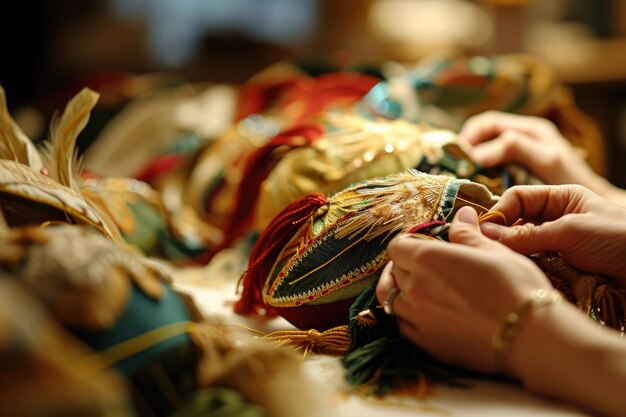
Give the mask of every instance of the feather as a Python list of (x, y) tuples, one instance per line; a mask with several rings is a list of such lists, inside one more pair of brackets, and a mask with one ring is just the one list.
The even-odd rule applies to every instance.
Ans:
[(0, 235), (1, 235), (9, 230), (8, 222), (7, 221), (2, 210), (0, 208)]
[[(373, 179), (354, 186), (346, 192), (336, 194), (333, 198), (333, 203), (342, 210), (329, 210), (329, 216), (339, 213), (353, 212), (348, 220), (338, 225), (335, 236), (341, 238), (354, 239), (366, 229), (365, 240), (371, 240), (387, 233), (395, 234), (403, 230), (407, 230), (416, 225), (433, 220), (441, 220), (442, 213), (440, 206), (442, 198), (452, 177), (430, 175), (411, 169), (397, 174)], [(339, 220), (331, 218), (333, 223)]]
[(31, 167), (35, 171), (39, 172), (43, 165), (39, 154), (35, 146), (12, 118), (9, 113), (4, 89), (0, 85), (0, 158), (15, 161)]
[(99, 94), (85, 87), (68, 103), (61, 117), (52, 121), (50, 129), (50, 138), (41, 152), (50, 177), (61, 184), (80, 192), (80, 184), (78, 180), (81, 166), (77, 156), (76, 143), (77, 137), (87, 124), (91, 112), (99, 98)]

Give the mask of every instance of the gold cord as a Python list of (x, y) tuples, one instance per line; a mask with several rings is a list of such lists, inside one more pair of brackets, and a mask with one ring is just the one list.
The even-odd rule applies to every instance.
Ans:
[(317, 353), (335, 355), (342, 355), (347, 353), (350, 347), (351, 341), (349, 330), (347, 325), (342, 325), (321, 332), (315, 329), (303, 330), (280, 330), (265, 334), (257, 330), (244, 326), (240, 327), (258, 335), (260, 339), (270, 341), (280, 345), (286, 344), (291, 345), (297, 350), (304, 349), (303, 358), (310, 353)]
[(89, 363), (97, 368), (102, 369), (109, 367), (129, 357), (167, 340), (183, 334), (188, 333), (193, 329), (196, 323), (189, 321), (183, 321), (169, 324), (152, 330), (112, 346), (98, 353), (85, 358), (85, 362)]

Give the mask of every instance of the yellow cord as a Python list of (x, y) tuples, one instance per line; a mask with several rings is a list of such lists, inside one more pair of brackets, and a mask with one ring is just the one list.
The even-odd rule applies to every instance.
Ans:
[(84, 361), (100, 369), (107, 368), (129, 357), (167, 340), (191, 331), (195, 325), (195, 322), (186, 321), (169, 324), (149, 331), (110, 347), (96, 354), (88, 356)]

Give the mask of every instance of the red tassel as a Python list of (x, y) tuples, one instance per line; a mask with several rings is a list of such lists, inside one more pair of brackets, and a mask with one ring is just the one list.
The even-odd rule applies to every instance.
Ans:
[(324, 127), (319, 124), (309, 124), (291, 129), (274, 137), (266, 144), (252, 153), (249, 157), (244, 168), (241, 182), (238, 186), (234, 196), (232, 214), (225, 229), (225, 246), (229, 245), (250, 230), (253, 224), (256, 204), (260, 193), (261, 184), (267, 177), (277, 162), (277, 158), (272, 158), (272, 153), (281, 146), (287, 146), (291, 149), (309, 145), (324, 133)]
[(234, 311), (239, 314), (247, 314), (254, 313), (267, 315), (272, 313), (263, 302), (262, 295), (263, 286), (280, 252), (293, 236), (303, 221), (309, 218), (315, 211), (329, 202), (324, 194), (311, 194), (289, 205), (275, 217), (265, 230), (259, 237), (251, 251), (249, 263), (247, 270), (242, 276), (239, 283), (242, 288), (241, 298), (234, 304)]

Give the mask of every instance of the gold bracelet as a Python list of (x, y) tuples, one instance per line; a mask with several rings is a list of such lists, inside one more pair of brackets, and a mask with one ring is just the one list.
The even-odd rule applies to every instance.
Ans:
[(496, 370), (508, 373), (508, 368), (505, 360), (505, 356), (510, 347), (522, 320), (532, 311), (542, 307), (560, 303), (562, 299), (561, 293), (556, 290), (547, 291), (543, 289), (532, 291), (529, 299), (523, 303), (517, 311), (509, 313), (495, 334), (492, 339), (492, 346), (494, 350), (495, 358)]

